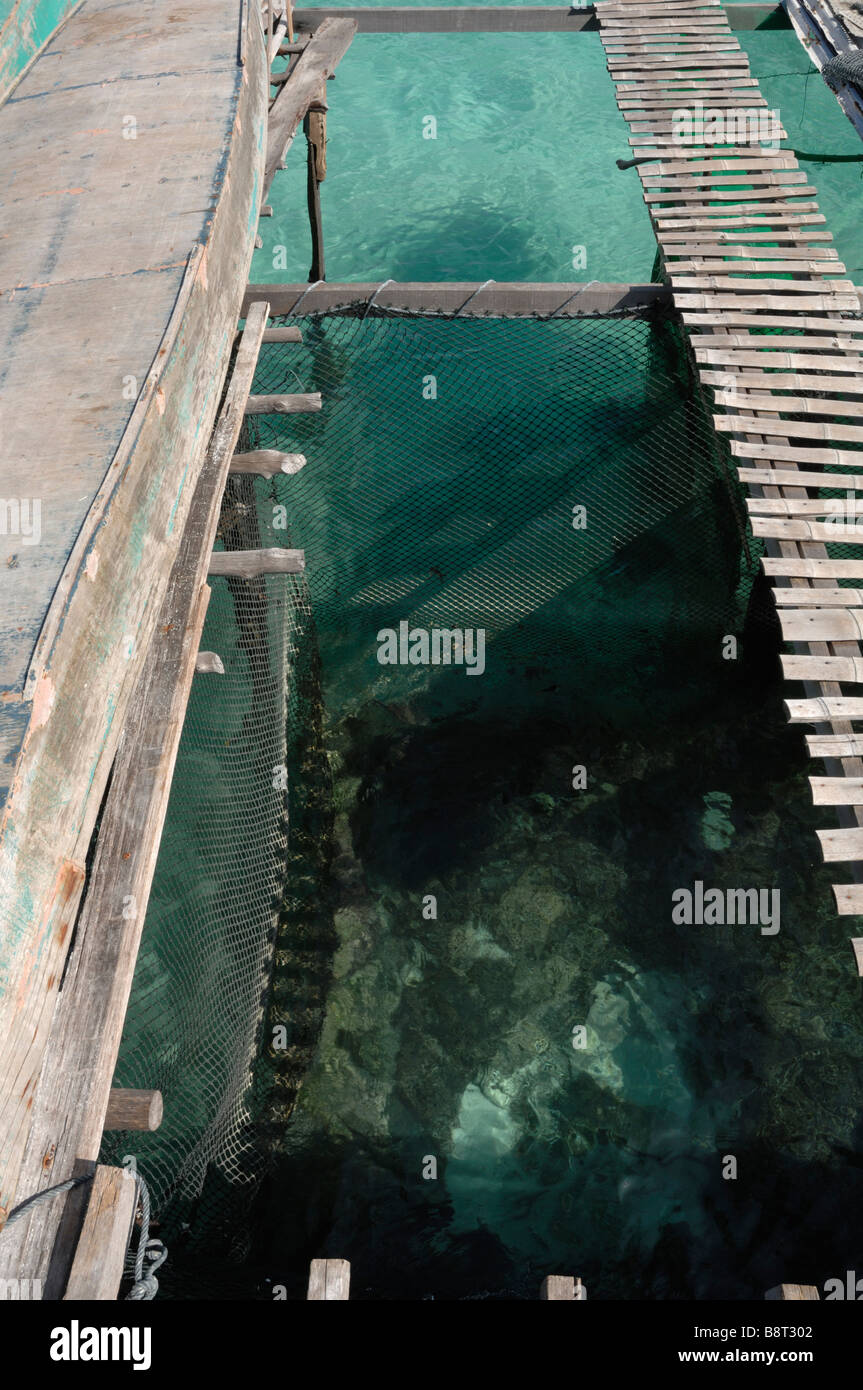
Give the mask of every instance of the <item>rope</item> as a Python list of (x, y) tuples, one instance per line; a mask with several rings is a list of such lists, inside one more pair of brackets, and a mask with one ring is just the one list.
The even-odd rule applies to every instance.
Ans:
[(458, 317), (467, 306), (473, 299), (479, 293), (490, 285), (496, 283), (493, 279), (489, 279), (475, 288), (458, 309), (453, 317)]
[(140, 1232), (132, 1269), (133, 1273), (133, 1285), (126, 1297), (126, 1301), (152, 1301), (159, 1290), (159, 1283), (155, 1276), (156, 1272), (167, 1259), (168, 1251), (163, 1242), (156, 1238), (151, 1239), (149, 1233), (151, 1210), (149, 1191), (143, 1176), (136, 1169), (137, 1201), (141, 1208)]
[(294, 303), (289, 311), (287, 311), (287, 315), (293, 315), (297, 313), (299, 306), (310, 291), (325, 283), (321, 278), (305, 287)]
[(360, 321), (364, 321), (376, 298), (379, 292), (388, 285), (396, 282), (391, 278), (389, 278), (377, 286), (367, 303), (363, 314)]
[(9, 1214), (6, 1221), (7, 1226), (22, 1216), (26, 1210), (45, 1201), (62, 1192), (69, 1191), (86, 1182), (92, 1181), (93, 1174), (89, 1174), (76, 1177), (42, 1190), (25, 1199), (14, 1208)]
[(588, 289), (600, 283), (598, 280), (593, 280), (579, 287), (579, 289), (565, 299), (561, 304), (556, 307), (548, 317), (553, 317), (561, 313), (564, 308), (573, 300), (577, 298)]

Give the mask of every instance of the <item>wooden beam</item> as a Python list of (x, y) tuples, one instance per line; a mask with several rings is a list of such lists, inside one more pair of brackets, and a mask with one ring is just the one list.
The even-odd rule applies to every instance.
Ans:
[[(86, 896), (82, 907), (31, 1112), (31, 1125), (21, 1169), (22, 1192), (36, 1192), (61, 1178), (92, 1170), (98, 1157), (111, 1086), (190, 687), (209, 594), (206, 579), (228, 467), (239, 435), (269, 306), (264, 301), (250, 307), (232, 375), (206, 455), (141, 678), (131, 702), (102, 815)], [(51, 1202), (39, 1204), (0, 1236), (0, 1277), (40, 1277), (47, 1299), (60, 1297), (66, 1282), (83, 1199), (81, 1188)]]
[(585, 1301), (587, 1296), (586, 1286), (582, 1283), (581, 1279), (570, 1276), (556, 1275), (550, 1275), (545, 1278), (541, 1286), (540, 1297), (541, 1301)]
[(111, 1088), (104, 1123), (105, 1130), (154, 1132), (160, 1127), (163, 1116), (163, 1097), (159, 1090)]
[(217, 653), (208, 651), (199, 651), (196, 659), (195, 668), (196, 674), (225, 674), (225, 669), (222, 660)]
[(214, 576), (225, 576), (249, 579), (265, 574), (298, 574), (305, 571), (304, 551), (276, 547), (249, 551), (214, 551), (210, 557), (209, 575)]
[(293, 475), (306, 465), (306, 456), (299, 453), (286, 453), (273, 449), (261, 449), (233, 455), (230, 466), (230, 473), (255, 474), (265, 478), (271, 478), (277, 473)]
[(288, 80), (282, 86), (270, 109), (263, 195), (267, 194), (275, 174), (312, 102), (319, 98), (322, 85), (334, 71), (357, 31), (356, 19), (324, 19), (292, 69)]
[(307, 1295), (307, 1301), (343, 1301), (349, 1299), (350, 1283), (350, 1263), (342, 1259), (316, 1259), (311, 1261), (310, 1272)]
[(545, 283), (523, 282), (432, 282), (426, 283), (334, 282), (312, 287), (304, 283), (248, 285), (246, 303), (266, 292), (273, 315), (331, 312), (347, 307), (367, 305), (371, 300), (382, 309), (473, 316), (534, 316), (593, 317), (626, 312), (637, 313), (674, 307), (670, 288), (660, 284)]
[(819, 1301), (819, 1294), (816, 1286), (805, 1286), (797, 1284), (783, 1284), (765, 1292), (765, 1300), (798, 1301)]
[[(361, 33), (524, 32), (596, 32), (599, 28), (595, 6), (514, 6), (472, 6), (410, 7), (400, 6), (299, 8), (294, 10), (294, 21), (299, 31), (313, 31), (327, 18), (355, 18)], [(759, 28), (789, 28), (789, 23), (781, 7), (772, 4), (730, 3), (716, 13), (725, 15), (732, 29), (748, 31)], [(644, 18), (644, 11), (638, 11), (638, 18)]]
[(320, 393), (308, 393), (304, 394), (280, 394), (249, 396), (245, 409), (245, 414), (277, 414), (315, 412), (322, 408), (322, 399)]
[(86, 1212), (63, 1301), (115, 1301), (120, 1285), (135, 1212), (136, 1184), (133, 1174), (126, 1169), (100, 1165), (96, 1169), (90, 1189)]

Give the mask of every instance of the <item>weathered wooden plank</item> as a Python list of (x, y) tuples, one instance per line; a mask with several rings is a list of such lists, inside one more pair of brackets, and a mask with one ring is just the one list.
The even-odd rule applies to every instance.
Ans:
[[(700, 269), (712, 269), (709, 258), (733, 258), (730, 268), (737, 269), (736, 259), (746, 261), (760, 257), (770, 261), (779, 261), (783, 264), (771, 266), (775, 270), (807, 270), (812, 264), (829, 265), (831, 270), (844, 273), (845, 267), (838, 260), (838, 254), (833, 247), (819, 247), (802, 249), (799, 243), (795, 245), (767, 246), (753, 245), (691, 240), (676, 241), (672, 238), (659, 237), (665, 256), (697, 258)], [(814, 257), (814, 261), (800, 260), (802, 256), (807, 254)], [(681, 263), (674, 262), (674, 268), (681, 269)], [(764, 235), (776, 236), (775, 232)]]
[(301, 574), (305, 568), (304, 551), (279, 547), (250, 551), (214, 551), (210, 557), (209, 572), (210, 576), (228, 576), (249, 579), (265, 574)]
[(863, 560), (839, 560), (803, 557), (784, 557), (764, 556), (760, 562), (766, 574), (772, 577), (822, 579), (840, 579), (863, 580)]
[(749, 518), (753, 533), (757, 537), (788, 540), (828, 542), (847, 544), (863, 544), (863, 527), (858, 531), (855, 526), (828, 523), (802, 519), (791, 519), (756, 517)]
[[(763, 486), (803, 488), (845, 488), (855, 491), (863, 491), (863, 474), (837, 474), (800, 471), (784, 471), (779, 469), (759, 468), (737, 468), (738, 476), (742, 483)], [(797, 505), (788, 501), (787, 506)]]
[[(806, 743), (809, 756), (826, 759), (857, 757), (863, 756), (863, 735), (833, 734), (829, 735), (806, 735)], [(863, 851), (863, 828), (856, 831), (861, 849)], [(857, 854), (846, 855), (847, 858), (863, 858), (863, 852)]]
[[(32, 1115), (33, 1094), (42, 1064), (91, 837), (121, 729), (159, 617), (224, 379), (232, 333), (252, 251), (260, 134), (265, 112), (262, 48), (250, 43), (246, 82), (237, 79), (236, 11), (230, 9), (228, 54), (211, 71), (213, 90), (224, 79), (232, 99), (230, 120), (209, 131), (215, 155), (211, 209), (197, 216), (200, 237), (155, 364), (121, 439), (54, 599), (31, 672), (32, 713), (6, 809), (0, 851), (0, 1223), (13, 1200)], [(92, 279), (93, 246), (99, 242), (99, 200), (87, 201), (87, 235), (67, 265), (76, 280), (67, 304), (78, 303), (74, 388), (69, 387), (69, 405), (83, 417), (90, 438), (98, 433), (80, 398), (82, 373), (92, 382), (81, 348), (97, 332), (98, 360), (111, 359), (107, 391), (119, 399), (118, 362), (89, 315), (110, 295), (110, 321), (116, 318), (118, 249), (99, 259), (100, 278)], [(161, 122), (173, 137), (178, 126), (163, 115), (169, 85), (159, 11), (150, 16), (157, 46), (114, 44), (123, 72), (128, 71), (130, 51), (156, 75), (134, 82), (136, 102), (162, 99)], [(76, 58), (75, 85), (59, 70), (54, 80), (61, 101), (90, 102), (90, 115), (100, 114), (112, 73), (98, 45), (85, 46)], [(157, 139), (146, 157), (144, 194), (167, 224), (166, 237), (177, 235), (161, 203), (162, 149)], [(171, 62), (194, 48), (201, 72), (201, 34), (227, 11), (206, 7), (207, 23), (171, 35)], [(35, 137), (46, 124), (60, 153), (68, 142), (56, 140), (58, 108), (37, 95), (27, 106)], [(113, 133), (102, 152), (116, 182), (122, 142)], [(112, 22), (121, 27), (141, 20), (135, 5), (117, 6)], [(131, 209), (126, 197), (110, 200), (110, 216), (121, 214), (128, 239)], [(30, 309), (38, 299), (50, 320), (54, 289), (32, 289)], [(116, 97), (121, 113), (128, 110), (129, 88), (118, 79)], [(31, 447), (21, 452), (31, 476), (35, 460)], [(137, 162), (148, 142), (128, 142)], [(55, 378), (52, 394), (59, 402), (67, 391)], [(31, 161), (26, 177), (37, 177), (40, 160)], [(51, 351), (50, 369), (66, 370)], [(33, 439), (32, 415), (26, 422), (29, 446)], [(123, 278), (124, 295), (137, 276)], [(64, 433), (58, 424), (51, 448)], [(133, 313), (132, 331), (143, 332)], [(85, 138), (92, 155), (93, 130)], [(24, 289), (17, 313), (29, 299)], [(203, 177), (199, 158), (193, 176)], [(26, 239), (39, 243), (27, 226)]]
[[(816, 832), (821, 846), (824, 863), (863, 861), (863, 830), (858, 826)], [(823, 754), (813, 753), (812, 756), (834, 756), (831, 754)], [(818, 742), (818, 736), (814, 736), (811, 741)], [(810, 743), (809, 737), (806, 743)]]
[[(746, 504), (749, 515), (799, 517), (836, 516), (841, 512), (843, 516), (849, 504), (843, 499), (828, 499), (794, 496), (765, 497), (759, 496), (747, 498)], [(805, 485), (797, 475), (793, 473), (789, 475), (794, 481), (789, 485), (798, 494)], [(859, 507), (863, 518), (863, 497), (854, 500), (852, 505)]]
[[(692, 183), (699, 185), (716, 182), (713, 174), (732, 173), (740, 183), (747, 182), (742, 175), (760, 171), (777, 171), (777, 177), (772, 182), (805, 182), (807, 175), (798, 167), (795, 157), (786, 155), (759, 155), (743, 149), (737, 158), (717, 156), (699, 160), (686, 158), (664, 159), (640, 170), (644, 183), (682, 182), (676, 177), (684, 174), (683, 185), (688, 186)], [(787, 178), (785, 170), (795, 172), (796, 178)], [(712, 175), (709, 179), (694, 177), (701, 173)]]
[(851, 943), (854, 954), (857, 971), (858, 975), (863, 977), (863, 938), (852, 938)]
[[(794, 397), (774, 394), (768, 401), (762, 393), (752, 395), (742, 392), (715, 390), (715, 404), (743, 412), (769, 409), (780, 416), (789, 413), (832, 417), (855, 417), (863, 415), (863, 402), (840, 400), (834, 397), (825, 398), (813, 397)], [(825, 437), (831, 437), (832, 426), (830, 432)]]
[(133, 1089), (112, 1087), (109, 1095), (104, 1124), (104, 1130), (155, 1132), (160, 1126), (163, 1116), (163, 1094), (158, 1090)]
[[(31, 1125), (21, 1168), (21, 1179), (32, 1193), (71, 1173), (75, 1165), (92, 1165), (97, 1160), (112, 1080), (170, 788), (209, 592), (205, 582), (227, 470), (242, 424), (268, 308), (266, 301), (250, 306), (231, 380), (199, 475), (166, 594), (123, 732), (122, 757), (117, 759), (104, 805), (89, 881), (30, 1117)], [(46, 1297), (58, 1296), (65, 1283), (82, 1192), (78, 1188), (65, 1199), (38, 1205), (0, 1237), (0, 1276), (20, 1277), (25, 1269), (42, 1280)], [(255, 45), (250, 45), (249, 65), (255, 64)], [(61, 1220), (64, 1240), (56, 1235)]]
[[(667, 250), (676, 252), (677, 247), (688, 244), (698, 237), (709, 238), (716, 244), (723, 247), (737, 236), (744, 238), (748, 242), (764, 242), (772, 245), (757, 248), (760, 255), (787, 244), (791, 250), (796, 245), (806, 245), (813, 242), (828, 242), (833, 240), (832, 233), (820, 229), (801, 227), (790, 230), (783, 229), (780, 221), (777, 227), (771, 225), (771, 219), (740, 218), (740, 227), (715, 232), (716, 221), (711, 219), (695, 219), (691, 228), (666, 229), (671, 224), (660, 223), (657, 228), (657, 239)], [(818, 255), (832, 248), (819, 246), (812, 248)], [(720, 219), (723, 223), (729, 221), (733, 223), (735, 219)]]
[(802, 184), (786, 187), (773, 184), (769, 186), (747, 188), (744, 192), (739, 188), (714, 188), (689, 191), (669, 188), (666, 192), (645, 192), (644, 196), (653, 213), (653, 205), (665, 202), (672, 204), (671, 211), (685, 211), (687, 202), (709, 209), (709, 204), (704, 204), (705, 199), (715, 202), (731, 201), (744, 197), (753, 205), (752, 210), (757, 211), (756, 203), (772, 199), (791, 199), (804, 196), (814, 196), (817, 191), (813, 186)]
[(858, 915), (863, 913), (863, 884), (854, 884), (852, 885), (833, 885), (833, 891), (836, 899), (837, 911), (839, 915)]
[[(717, 279), (713, 278), (724, 269), (754, 274), (779, 271), (783, 273), (831, 276), (845, 272), (845, 265), (835, 260), (822, 261), (798, 259), (779, 262), (768, 260), (727, 260), (699, 257), (695, 259), (665, 262), (672, 284), (678, 283), (685, 287), (697, 286), (707, 280), (726, 289), (730, 283), (732, 287), (739, 283), (721, 276)], [(763, 280), (756, 280), (756, 286), (763, 284)], [(683, 278), (694, 275), (693, 279)], [(772, 286), (777, 281), (769, 281)], [(848, 285), (852, 282), (841, 282)]]
[(676, 307), (683, 311), (684, 322), (689, 322), (688, 313), (692, 310), (720, 312), (725, 310), (736, 311), (743, 305), (750, 311), (764, 309), (768, 311), (783, 310), (833, 312), (837, 310), (856, 310), (859, 302), (857, 295), (831, 294), (819, 296), (811, 295), (808, 299), (796, 300), (791, 296), (771, 295), (753, 295), (741, 296), (719, 292), (697, 294), (681, 291), (675, 294)]
[(717, 206), (708, 204), (701, 208), (687, 207), (679, 209), (658, 207), (651, 209), (651, 217), (659, 231), (699, 228), (754, 226), (765, 228), (825, 223), (825, 217), (818, 212), (818, 202), (791, 204), (780, 202), (771, 204), (761, 203), (755, 205), (750, 201), (731, 206)]
[[(734, 385), (744, 390), (771, 391), (782, 390), (824, 391), (856, 395), (863, 395), (863, 377), (847, 376), (835, 376), (794, 373), (735, 372), (730, 368), (725, 371), (701, 371), (701, 378), (705, 385), (728, 387)], [(840, 403), (835, 413), (840, 415), (844, 413)]]
[[(729, 325), (729, 332), (721, 323), (715, 331), (709, 334), (690, 333), (689, 339), (695, 349), (705, 348), (778, 351), (776, 350), (802, 350), (813, 349), (826, 352), (859, 353), (863, 344), (859, 339), (834, 333), (824, 333), (820, 335), (764, 333), (752, 334)], [(750, 375), (766, 375), (766, 369), (771, 367), (770, 358), (759, 360), (759, 371)], [(842, 389), (851, 390), (851, 384), (856, 378), (852, 375), (841, 378), (846, 384)], [(803, 373), (780, 373), (776, 375), (799, 376)], [(822, 380), (813, 373), (809, 379)], [(735, 367), (735, 372), (744, 373)], [(838, 378), (823, 378), (833, 380)]]
[(863, 462), (863, 457), (858, 451), (811, 448), (770, 443), (732, 440), (730, 444), (731, 453), (736, 456), (751, 459), (762, 458), (780, 462), (784, 461), (794, 464), (808, 464), (823, 465), (827, 467), (860, 467)]
[[(788, 437), (802, 437), (815, 439), (863, 442), (863, 427), (832, 423), (828, 425), (817, 421), (789, 421), (784, 419), (772, 429), (773, 434)], [(768, 436), (771, 432), (768, 423), (750, 416), (727, 416), (713, 415), (715, 428), (726, 433), (754, 433)], [(835, 532), (832, 536), (828, 534), (809, 538), (823, 540), (836, 539)], [(814, 525), (816, 523), (783, 523), (789, 525)], [(850, 539), (843, 535), (843, 540)]]
[(695, 347), (696, 360), (714, 366), (755, 367), (761, 370), (768, 368), (791, 371), (805, 369), (839, 373), (860, 373), (863, 369), (863, 356), (849, 354), (845, 356), (827, 354), (821, 355), (771, 350), (774, 335), (764, 336), (764, 349), (761, 353), (753, 349), (716, 349)]
[(863, 613), (853, 608), (829, 610), (808, 607), (796, 609), (779, 609), (783, 640), (790, 642), (826, 642), (840, 640), (859, 641), (863, 636)]
[[(809, 781), (814, 805), (825, 806), (858, 805), (863, 804), (863, 779), (846, 777), (809, 777)], [(860, 891), (863, 893), (863, 884)]]
[(350, 19), (328, 19), (321, 24), (297, 61), (287, 82), (283, 84), (270, 110), (263, 192), (266, 196), (276, 172), (312, 102), (319, 97), (322, 85), (334, 72), (357, 31), (357, 21)]
[(381, 308), (412, 312), (425, 310), (464, 316), (516, 316), (557, 315), (569, 317), (596, 316), (674, 306), (670, 288), (660, 284), (606, 284), (599, 282), (548, 283), (538, 282), (413, 282), (397, 283), (387, 282), (332, 282), (310, 286), (306, 283), (248, 285), (244, 304), (264, 294), (269, 299), (273, 315), (288, 315), (299, 309), (299, 313), (317, 313), (373, 302)]
[(782, 654), (781, 659), (784, 676), (789, 680), (860, 683), (863, 678), (863, 657), (831, 656), (811, 656)]
[(307, 1295), (307, 1301), (342, 1301), (349, 1300), (350, 1292), (350, 1263), (342, 1259), (316, 1259), (311, 1261), (310, 1272)]
[(785, 700), (786, 715), (790, 723), (819, 724), (823, 722), (845, 721), (863, 718), (863, 697), (850, 697), (834, 696)]
[(136, 1183), (133, 1174), (126, 1169), (99, 1165), (95, 1170), (84, 1220), (63, 1301), (116, 1301), (120, 1284), (135, 1211)]
[(847, 587), (835, 588), (800, 586), (791, 587), (774, 587), (772, 592), (777, 608), (784, 608), (805, 605), (813, 607), (848, 607), (863, 606), (863, 589)]
[(819, 1301), (819, 1295), (816, 1287), (797, 1284), (783, 1284), (765, 1293), (765, 1300), (794, 1301)]

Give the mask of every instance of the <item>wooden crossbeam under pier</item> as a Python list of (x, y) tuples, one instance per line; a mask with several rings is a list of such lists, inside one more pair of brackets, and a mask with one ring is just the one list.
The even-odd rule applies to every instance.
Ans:
[(509, 317), (530, 316), (599, 317), (673, 310), (673, 294), (667, 286), (656, 284), (605, 284), (597, 282), (405, 282), (386, 281), (310, 284), (249, 284), (244, 305), (266, 294), (273, 316), (333, 312), (350, 307), (369, 307), (413, 313), (436, 313), (466, 317), (503, 316)]

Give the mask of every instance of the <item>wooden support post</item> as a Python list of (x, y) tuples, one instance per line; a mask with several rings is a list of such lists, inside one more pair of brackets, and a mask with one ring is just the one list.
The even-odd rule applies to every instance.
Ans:
[(325, 258), (320, 193), (320, 185), (326, 176), (326, 103), (325, 91), (322, 100), (309, 108), (304, 120), (304, 131), (307, 142), (307, 200), (312, 240), (312, 259), (309, 275), (309, 283), (316, 283), (326, 279)]
[(223, 662), (217, 653), (208, 651), (199, 651), (196, 659), (195, 672), (202, 674), (224, 674), (225, 670)]
[(851, 938), (851, 944), (854, 952), (856, 965), (859, 976), (863, 977), (863, 938)]
[(245, 414), (273, 414), (315, 412), (321, 410), (322, 402), (320, 393), (308, 393), (304, 394), (281, 394), (249, 396), (245, 409)]
[(284, 82), (270, 109), (269, 116), (264, 196), (268, 191), (275, 173), (282, 162), (300, 124), (310, 107), (319, 97), (321, 86), (335, 69), (357, 30), (357, 22), (353, 19), (326, 19), (318, 28), (291, 70), (290, 80)]
[(209, 575), (250, 579), (265, 574), (299, 574), (304, 572), (305, 562), (304, 551), (277, 547), (250, 551), (227, 551), (213, 552), (210, 559)]
[(163, 1115), (163, 1099), (161, 1091), (136, 1089), (112, 1088), (109, 1096), (104, 1125), (105, 1130), (132, 1131), (156, 1131), (161, 1124)]
[(782, 1284), (770, 1290), (765, 1293), (765, 1300), (772, 1301), (819, 1301), (818, 1287), (795, 1284)]
[(297, 453), (283, 453), (274, 449), (262, 449), (234, 455), (229, 468), (231, 473), (252, 473), (268, 479), (280, 472), (289, 475), (299, 472), (306, 462), (305, 455)]
[(90, 1190), (88, 1204), (64, 1296), (64, 1301), (116, 1301), (135, 1212), (136, 1183), (133, 1174), (125, 1169), (101, 1165), (96, 1168)]
[(541, 1301), (586, 1301), (587, 1295), (586, 1287), (579, 1277), (556, 1275), (550, 1275), (545, 1278), (541, 1286), (540, 1297)]
[(342, 1259), (315, 1259), (311, 1261), (307, 1297), (307, 1301), (316, 1301), (321, 1300), (332, 1301), (349, 1300), (350, 1278), (350, 1263)]

